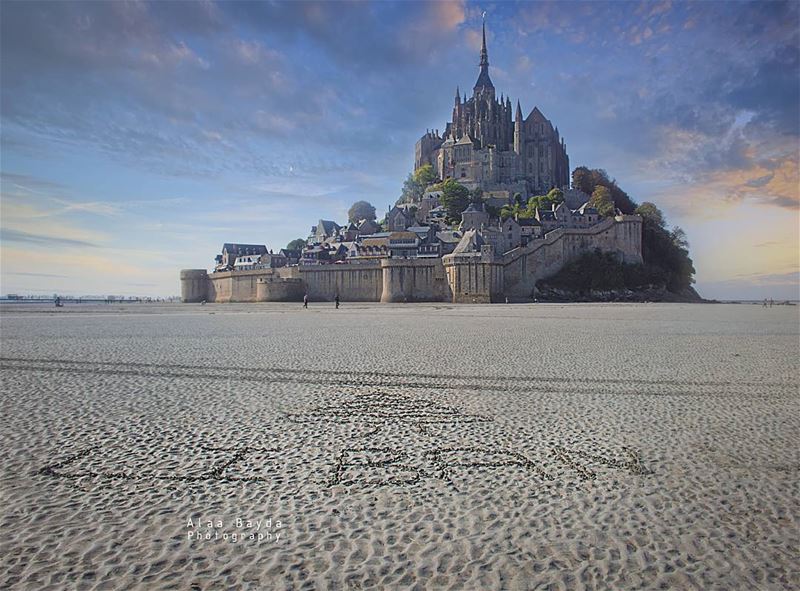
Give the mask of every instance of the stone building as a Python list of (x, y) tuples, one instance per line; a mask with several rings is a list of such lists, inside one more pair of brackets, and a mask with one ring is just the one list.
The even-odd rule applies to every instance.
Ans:
[(395, 205), (386, 215), (386, 222), (389, 231), (403, 231), (415, 224), (415, 218), (409, 213), (407, 209)]
[(335, 221), (320, 219), (317, 225), (312, 226), (308, 241), (308, 245), (315, 245), (322, 244), (327, 239), (337, 235), (340, 232), (341, 228)]
[(431, 164), (440, 179), (453, 178), (471, 189), (478, 187), (509, 198), (517, 191), (525, 197), (534, 194), (543, 194), (554, 187), (568, 187), (570, 172), (566, 145), (557, 128), (535, 106), (525, 118), (518, 100), (514, 111), (510, 98), (504, 97), (497, 98), (490, 76), (484, 23), (479, 75), (469, 99), (457, 89), (451, 119), (440, 136), (438, 130), (428, 131), (415, 145), (415, 168)]
[(224, 243), (220, 254), (215, 257), (215, 268), (220, 270), (233, 269), (237, 258), (241, 257), (254, 255), (257, 257), (268, 252), (266, 245), (246, 244), (228, 243)]
[(471, 203), (462, 213), (462, 222), (460, 228), (461, 231), (465, 231), (473, 229), (480, 229), (489, 223), (489, 215), (485, 210), (483, 203)]

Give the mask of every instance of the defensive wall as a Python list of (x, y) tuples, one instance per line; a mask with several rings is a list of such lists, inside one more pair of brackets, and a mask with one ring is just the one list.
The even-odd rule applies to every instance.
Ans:
[(182, 302), (244, 302), (301, 301), (305, 293), (311, 301), (332, 301), (337, 294), (342, 301), (391, 302), (423, 302), (486, 303), (511, 299), (529, 299), (535, 295), (535, 285), (538, 280), (551, 276), (584, 253), (596, 249), (614, 254), (622, 261), (628, 263), (641, 263), (641, 218), (637, 216), (616, 216), (587, 229), (559, 229), (549, 232), (545, 237), (496, 257), (490, 247), (483, 246), (480, 252), (456, 253), (439, 258), (391, 259), (355, 264), (310, 265), (286, 268), (208, 273), (204, 270), (183, 270), (180, 274)]

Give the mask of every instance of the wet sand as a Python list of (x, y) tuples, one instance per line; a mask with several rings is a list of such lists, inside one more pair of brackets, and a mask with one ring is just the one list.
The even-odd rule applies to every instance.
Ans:
[(797, 306), (604, 304), (469, 306), (344, 304), (336, 311), (331, 304), (180, 305), (0, 306), (2, 399), (0, 501), (0, 589), (206, 589), (232, 587), (251, 589), (788, 589), (800, 587), (800, 314)]

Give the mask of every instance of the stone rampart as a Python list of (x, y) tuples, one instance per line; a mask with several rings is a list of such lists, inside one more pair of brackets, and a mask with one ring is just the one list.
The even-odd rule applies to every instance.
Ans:
[(504, 275), (502, 265), (496, 262), (483, 260), (480, 256), (455, 256), (445, 258), (444, 266), (447, 273), (448, 283), (452, 291), (451, 302), (456, 303), (488, 303), (502, 301), (503, 295)]
[(426, 302), (451, 301), (451, 292), (441, 258), (421, 258), (419, 259), (381, 259), (382, 279), (382, 294), (379, 301), (386, 303), (395, 302)]
[(332, 301), (337, 293), (342, 301), (359, 301), (376, 302), (380, 301), (383, 289), (382, 272), (379, 262), (364, 264), (358, 264), (306, 265), (299, 267), (299, 277), (304, 281), (310, 301)]
[(274, 276), (257, 277), (256, 292), (256, 301), (263, 302), (297, 302), (302, 301), (305, 290), (304, 282), (300, 279), (288, 278), (282, 278)]
[(503, 301), (507, 297), (514, 299), (528, 299), (534, 295), (536, 282), (552, 275), (582, 254), (596, 249), (613, 253), (626, 263), (641, 263), (641, 218), (637, 216), (616, 216), (587, 229), (560, 229), (550, 232), (546, 236), (496, 258), (489, 252), (452, 254), (439, 259), (388, 259), (360, 264), (318, 265), (246, 271), (231, 271), (208, 274), (205, 270), (188, 269), (180, 272), (181, 294), (183, 302), (221, 302), (300, 301), (305, 293), (314, 301), (332, 301), (337, 293), (342, 301), (388, 302), (443, 301), (462, 303)]
[(615, 254), (625, 263), (641, 263), (641, 218), (637, 216), (618, 216), (613, 219), (608, 219), (588, 229), (558, 229), (548, 233), (543, 239), (534, 241), (525, 246), (508, 252), (502, 257), (504, 289), (505, 295), (511, 298), (529, 298), (533, 296), (536, 282), (557, 273), (564, 265), (576, 259), (585, 253), (597, 249)]

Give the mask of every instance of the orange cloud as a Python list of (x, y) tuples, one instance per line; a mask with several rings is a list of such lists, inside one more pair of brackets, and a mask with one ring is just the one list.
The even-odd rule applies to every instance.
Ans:
[(455, 0), (453, 1), (438, 1), (432, 3), (432, 16), (436, 22), (436, 26), (447, 32), (454, 30), (465, 21), (465, 3), (461, 0)]

